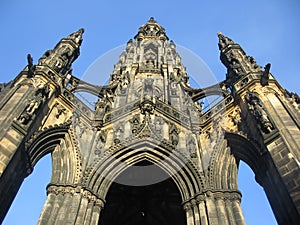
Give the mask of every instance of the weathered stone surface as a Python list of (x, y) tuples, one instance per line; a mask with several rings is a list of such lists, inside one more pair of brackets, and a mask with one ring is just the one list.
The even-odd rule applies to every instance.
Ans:
[[(0, 221), (2, 221), (24, 178), (29, 175), (40, 158), (51, 152), (53, 164), (51, 181), (47, 188), (47, 199), (38, 224), (155, 224), (174, 224), (179, 223), (191, 225), (234, 224), (241, 225), (245, 224), (240, 204), (241, 196), (237, 184), (238, 165), (240, 160), (245, 161), (254, 171), (256, 179), (265, 190), (279, 224), (297, 224), (300, 219), (300, 129), (299, 100), (298, 95), (283, 90), (271, 74), (269, 65), (263, 70), (256, 63), (254, 58), (247, 55), (241, 47), (223, 34), (218, 33), (221, 60), (228, 69), (225, 80), (211, 87), (199, 89), (190, 86), (187, 73), (173, 41), (169, 41), (164, 29), (152, 17), (127, 44), (126, 48), (115, 65), (108, 84), (101, 87), (81, 81), (71, 74), (71, 65), (78, 56), (83, 33), (82, 29), (59, 41), (53, 50), (48, 50), (40, 59), (37, 66), (32, 64), (32, 58), (28, 55), (28, 65), (10, 84), (1, 86), (0, 113)], [(78, 91), (85, 91), (97, 96), (98, 100), (92, 109), (73, 94)], [(204, 110), (201, 100), (210, 95), (219, 95), (223, 97), (213, 106)]]

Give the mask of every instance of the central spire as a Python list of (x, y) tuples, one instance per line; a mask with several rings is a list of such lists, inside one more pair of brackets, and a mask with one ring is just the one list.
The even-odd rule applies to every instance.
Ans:
[(156, 22), (152, 16), (147, 23), (139, 28), (138, 34), (134, 37), (136, 41), (147, 40), (169, 40), (165, 32), (165, 29)]

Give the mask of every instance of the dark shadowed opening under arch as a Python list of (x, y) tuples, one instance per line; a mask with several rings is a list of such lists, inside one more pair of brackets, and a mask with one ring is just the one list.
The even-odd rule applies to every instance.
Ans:
[[(183, 210), (181, 197), (178, 189), (171, 177), (161, 182), (143, 186), (131, 186), (113, 182), (106, 196), (106, 203), (100, 217), (99, 225), (136, 225), (140, 224), (147, 225), (166, 225), (171, 224), (182, 225), (186, 224), (185, 212)], [(120, 179), (139, 179), (130, 168), (122, 172), (116, 180)], [(149, 166), (149, 161), (143, 161), (133, 166)], [(166, 173), (161, 169), (159, 169), (161, 173)], [(144, 174), (144, 176), (148, 176), (150, 174)]]

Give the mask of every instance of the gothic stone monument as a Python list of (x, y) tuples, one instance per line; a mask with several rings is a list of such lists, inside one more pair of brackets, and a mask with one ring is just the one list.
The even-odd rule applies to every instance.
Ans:
[[(222, 34), (218, 34), (219, 39), (220, 59), (227, 69), (226, 79), (212, 86), (201, 88), (193, 88), (175, 45), (167, 36), (163, 28), (152, 18), (140, 28), (134, 40), (130, 40), (114, 67), (107, 85), (99, 86), (87, 83), (72, 75), (71, 65), (79, 55), (79, 50), (82, 40), (83, 28), (59, 41), (54, 49), (46, 51), (35, 66), (29, 54), (28, 64), (14, 80), (0, 86), (0, 222), (4, 218), (22, 182), (32, 171), (39, 159), (50, 153), (52, 157), (52, 177), (47, 189), (47, 199), (37, 224), (120, 225), (148, 224), (165, 225), (170, 224), (187, 225), (245, 224), (240, 204), (241, 194), (237, 185), (237, 174), (240, 160), (246, 162), (254, 172), (258, 183), (263, 187), (279, 224), (285, 225), (300, 224), (300, 127), (299, 96), (283, 89), (270, 72), (270, 63), (263, 68), (257, 65), (253, 57), (247, 55), (241, 46)], [(98, 100), (92, 109), (76, 96), (76, 92), (86, 92), (96, 96)], [(217, 103), (205, 109), (203, 99), (215, 95), (221, 96)]]

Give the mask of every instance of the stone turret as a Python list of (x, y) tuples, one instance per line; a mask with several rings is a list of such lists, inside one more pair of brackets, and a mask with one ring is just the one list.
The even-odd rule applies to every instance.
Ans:
[(79, 30), (71, 34), (66, 38), (61, 39), (54, 48), (53, 50), (47, 50), (44, 54), (39, 60), (38, 65), (47, 65), (58, 73), (63, 76), (66, 76), (69, 71), (71, 70), (71, 66), (73, 62), (77, 59), (80, 53), (80, 52), (79, 48), (82, 42), (82, 35), (84, 31), (84, 29), (79, 29)]
[(220, 53), (220, 58), (222, 62), (227, 68), (227, 73), (226, 77), (227, 83), (230, 86), (242, 77), (246, 76), (250, 73), (262, 73), (262, 68), (258, 65), (256, 63), (255, 59), (251, 56), (246, 55), (246, 54), (239, 44), (238, 44), (234, 42), (229, 38), (225, 36), (220, 32), (218, 34), (219, 40), (218, 47), (219, 45)]

